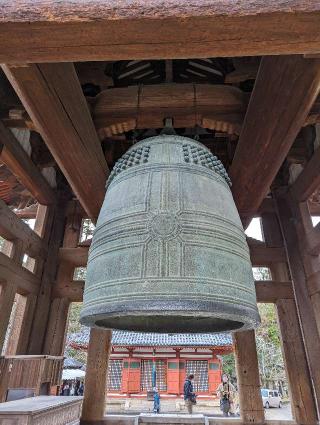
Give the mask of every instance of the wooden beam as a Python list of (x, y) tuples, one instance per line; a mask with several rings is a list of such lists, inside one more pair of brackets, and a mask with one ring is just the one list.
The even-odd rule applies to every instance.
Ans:
[(6, 204), (0, 199), (0, 235), (7, 240), (12, 241), (18, 240), (22, 241), (23, 245), (24, 252), (34, 258), (39, 257), (44, 258), (46, 254), (46, 250), (43, 242), (41, 238), (24, 222), (12, 211), (8, 208)]
[(15, 211), (16, 216), (22, 219), (35, 219), (37, 214), (38, 204), (34, 204), (32, 205)]
[(73, 64), (69, 63), (61, 64), (34, 64), (21, 67), (11, 66), (2, 67), (47, 145), (80, 202), (91, 218), (96, 219), (100, 210), (104, 198), (107, 167), (99, 141), (76, 73)]
[(13, 283), (17, 286), (17, 290), (20, 294), (25, 295), (29, 293), (37, 293), (39, 289), (40, 279), (34, 274), (22, 266), (21, 266), (16, 263), (10, 258), (4, 254), (0, 252), (0, 281), (4, 282)]
[(267, 266), (270, 264), (280, 262), (286, 262), (286, 253), (284, 247), (268, 247), (264, 245), (254, 245), (250, 246), (249, 245), (251, 262), (254, 267), (263, 266)]
[(233, 161), (229, 171), (230, 177), (233, 183), (232, 191), (236, 204), (241, 215), (249, 216), (255, 213), (268, 192), (275, 177), (305, 120), (320, 89), (320, 59), (305, 59), (300, 56), (270, 56), (262, 59), (252, 95), (250, 101)]
[(137, 59), (146, 59), (233, 56), (245, 56), (269, 54), (319, 53), (320, 49), (319, 21), (320, 17), (320, 7), (318, 3), (305, 0), (297, 0), (257, 2), (246, 0), (237, 5), (231, 0), (216, 2), (201, 1), (182, 2), (178, 0), (155, 0), (151, 2), (137, 1), (129, 7), (127, 2), (117, 0), (102, 2), (98, 0), (79, 2), (53, 0), (49, 3), (45, 0), (26, 0), (17, 4), (9, 0), (1, 1), (0, 14), (0, 63), (12, 63), (121, 60), (132, 58)]
[(305, 201), (319, 188), (320, 184), (320, 148), (318, 148), (313, 155), (303, 170), (291, 186), (291, 192), (294, 198), (300, 202)]
[(308, 232), (306, 232), (305, 237), (305, 248), (308, 253), (312, 255), (317, 256), (320, 254), (320, 223), (317, 224), (317, 225)]
[[(257, 302), (262, 303), (274, 303), (281, 299), (293, 299), (294, 296), (292, 287), (292, 283), (289, 281), (284, 282), (280, 281), (255, 281), (255, 285), (256, 291)], [(53, 289), (53, 298), (68, 298), (72, 302), (82, 302), (83, 298), (83, 294), (84, 286), (85, 282), (81, 280), (72, 280), (74, 281), (65, 282), (55, 285)]]
[(93, 113), (94, 122), (100, 138), (101, 139), (136, 128), (163, 128), (165, 118), (172, 116), (175, 128), (192, 127), (197, 125), (233, 134), (239, 134), (249, 98), (239, 89), (231, 86), (202, 84), (171, 84), (149, 85), (140, 87), (134, 86), (123, 88), (114, 88), (105, 90), (98, 95), (94, 104)]
[[(250, 254), (251, 260), (253, 266), (261, 266), (266, 265), (273, 263), (286, 261), (286, 255), (285, 251), (283, 247), (268, 247), (263, 244), (254, 245), (249, 243)], [(59, 260), (67, 262), (71, 264), (75, 267), (86, 267), (88, 259), (88, 254), (89, 246), (79, 246), (75, 248), (60, 248), (59, 253)]]
[(255, 281), (256, 294), (257, 298), (257, 302), (264, 303), (276, 303), (280, 299), (293, 299), (294, 295), (292, 286), (292, 282), (288, 281), (287, 282), (277, 281)]
[(10, 130), (5, 127), (0, 120), (0, 161), (4, 163), (16, 177), (21, 184), (30, 192), (39, 203), (47, 205), (55, 202), (55, 195), (54, 191), (50, 186), (37, 167), (32, 161)]
[(89, 247), (77, 247), (75, 248), (60, 248), (59, 253), (59, 260), (67, 262), (71, 264), (75, 267), (86, 267), (88, 260), (88, 253)]

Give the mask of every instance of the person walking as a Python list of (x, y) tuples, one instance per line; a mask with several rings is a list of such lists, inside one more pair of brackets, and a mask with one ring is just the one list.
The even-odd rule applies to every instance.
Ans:
[(230, 382), (229, 377), (227, 374), (223, 374), (222, 377), (222, 381), (219, 385), (217, 389), (217, 393), (220, 400), (220, 408), (223, 413), (223, 416), (228, 417), (230, 413), (230, 417), (235, 415), (234, 408), (235, 388)]
[(154, 405), (153, 409), (154, 413), (160, 413), (160, 395), (156, 387), (154, 387)]
[(84, 392), (84, 385), (82, 381), (81, 382), (79, 388), (79, 392), (78, 390), (79, 396), (83, 396)]
[(189, 374), (186, 379), (185, 383), (184, 384), (184, 395), (185, 405), (187, 408), (189, 414), (192, 414), (193, 406), (196, 402), (196, 394), (194, 393), (193, 386), (194, 375), (193, 374)]

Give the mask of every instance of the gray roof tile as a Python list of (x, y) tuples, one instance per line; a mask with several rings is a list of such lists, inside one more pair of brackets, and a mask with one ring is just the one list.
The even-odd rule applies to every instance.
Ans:
[[(232, 339), (230, 334), (220, 333), (192, 334), (148, 333), (132, 332), (127, 331), (113, 330), (112, 343), (115, 346), (194, 346), (201, 347), (228, 346), (232, 345)], [(68, 337), (68, 343), (71, 344), (73, 343), (79, 345), (87, 345), (89, 341), (89, 328), (83, 327), (80, 332), (71, 334)]]

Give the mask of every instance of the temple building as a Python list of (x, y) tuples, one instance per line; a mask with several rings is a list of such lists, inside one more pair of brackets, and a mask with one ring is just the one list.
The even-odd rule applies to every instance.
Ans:
[[(114, 331), (112, 338), (112, 348), (110, 356), (107, 389), (109, 396), (146, 396), (148, 391), (152, 390), (152, 373), (155, 362), (156, 370), (156, 386), (162, 395), (172, 395), (179, 396), (183, 394), (183, 387), (186, 376), (191, 373), (195, 374), (195, 390), (199, 396), (216, 397), (216, 389), (221, 381), (222, 365), (220, 356), (231, 353), (233, 349), (231, 336), (227, 334), (163, 334)], [(83, 331), (69, 336), (68, 343), (73, 349), (87, 350), (89, 342), (89, 329), (85, 327)]]
[[(221, 368), (218, 355), (231, 349), (231, 340), (207, 334), (232, 333), (240, 407), (239, 424), (274, 425), (280, 422), (265, 414), (261, 394), (255, 333), (260, 321), (257, 303), (273, 303), (277, 312), (281, 343), (290, 392), (293, 421), (289, 425), (318, 425), (320, 414), (320, 224), (314, 225), (313, 218), (320, 215), (320, 2), (307, 0), (264, 1), (242, 0), (50, 0), (0, 1), (0, 423), (75, 425), (134, 425), (156, 421), (138, 415), (118, 417), (107, 414), (105, 393), (109, 379), (109, 391), (133, 395), (145, 394), (150, 386), (150, 369), (154, 359), (158, 368), (158, 384), (163, 394), (180, 394), (182, 381), (188, 371), (196, 372), (198, 391), (209, 396), (220, 378)], [(69, 313), (72, 302), (82, 302), (81, 324), (90, 327), (90, 341), (73, 341), (88, 349), (84, 397), (54, 397), (60, 384)], [(186, 419), (157, 417), (157, 423), (233, 425), (233, 418), (190, 417)], [(261, 220), (263, 240), (258, 242), (246, 237), (244, 231), (257, 216)], [(97, 226), (92, 240), (80, 240), (84, 221), (91, 220)], [(270, 270), (269, 280), (255, 280), (251, 267), (264, 267)], [(167, 334), (149, 342), (125, 331)], [(76, 268), (87, 267), (87, 278), (75, 277)], [(193, 342), (191, 334), (204, 333)], [(33, 229), (24, 220), (33, 219)], [(108, 368), (113, 332), (113, 350)], [(171, 333), (189, 335), (173, 337)]]

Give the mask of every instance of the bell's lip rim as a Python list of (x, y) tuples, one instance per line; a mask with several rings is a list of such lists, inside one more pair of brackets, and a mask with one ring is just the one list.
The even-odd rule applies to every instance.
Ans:
[[(261, 322), (258, 309), (253, 307), (243, 306), (239, 307), (225, 303), (216, 303), (216, 307), (214, 311), (189, 309), (184, 308), (173, 310), (139, 310), (135, 309), (121, 310), (111, 312), (105, 306), (93, 308), (88, 308), (91, 314), (86, 314), (86, 308), (83, 309), (80, 316), (80, 324), (87, 326), (102, 329), (113, 329), (127, 331), (153, 333), (230, 333), (248, 330), (252, 330), (258, 327)], [(172, 320), (178, 320), (183, 324), (183, 318), (189, 318), (194, 315), (195, 319), (205, 318), (209, 320), (219, 319), (237, 323), (242, 323), (242, 326), (232, 329), (220, 330), (222, 329), (215, 330), (207, 328), (203, 330), (182, 329), (178, 331), (172, 331), (170, 328), (159, 331), (138, 327), (140, 328), (127, 329), (127, 327), (101, 326), (96, 324), (103, 319), (114, 319), (118, 318), (120, 321), (124, 317), (133, 319), (138, 316), (147, 318), (152, 316), (163, 317), (172, 317)], [(212, 302), (201, 302), (201, 304), (212, 304)], [(114, 309), (117, 304), (113, 304)]]

